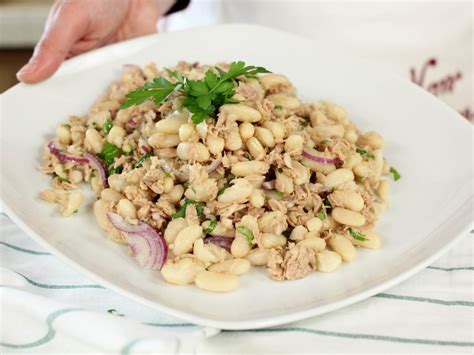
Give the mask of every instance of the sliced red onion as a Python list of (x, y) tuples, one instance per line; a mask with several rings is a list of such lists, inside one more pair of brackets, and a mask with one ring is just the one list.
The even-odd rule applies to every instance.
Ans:
[(103, 186), (106, 187), (108, 186), (108, 182), (107, 179), (108, 175), (104, 165), (102, 161), (97, 157), (94, 155), (90, 153), (86, 152), (85, 154), (84, 152), (84, 157), (87, 158), (87, 159), (91, 166), (97, 170), (101, 179)]
[(52, 154), (58, 158), (61, 162), (71, 161), (82, 164), (86, 164), (89, 162), (88, 159), (81, 157), (75, 156), (61, 152), (59, 150), (55, 145), (53, 141), (51, 141), (48, 145), (48, 147), (51, 153)]
[(270, 180), (272, 181), (266, 181), (261, 184), (262, 188), (266, 190), (271, 190), (275, 189), (275, 180)]
[(218, 168), (222, 161), (222, 158), (217, 158), (209, 164), (206, 168), (207, 172), (210, 173), (211, 173)]
[(131, 118), (133, 119), (131, 119), (127, 122), (128, 124), (129, 125), (133, 127), (136, 127), (138, 124), (135, 119)]
[(333, 158), (326, 158), (318, 156), (310, 151), (310, 150), (306, 148), (303, 152), (303, 157), (322, 164), (334, 164), (338, 165), (343, 163), (341, 159), (337, 157)]
[(140, 220), (136, 226), (129, 223), (122, 217), (114, 213), (108, 212), (107, 217), (113, 226), (124, 234), (133, 254), (138, 262), (143, 268), (156, 270), (160, 270), (166, 261), (168, 254), (168, 247), (166, 242), (161, 233), (146, 223), (141, 221)]
[(230, 238), (221, 236), (211, 236), (213, 237), (208, 237), (204, 238), (204, 242), (207, 243), (211, 243), (225, 249), (230, 252), (231, 246), (234, 238)]
[(152, 151), (152, 148), (148, 146), (144, 145), (142, 145), (141, 148), (144, 153), (147, 153)]

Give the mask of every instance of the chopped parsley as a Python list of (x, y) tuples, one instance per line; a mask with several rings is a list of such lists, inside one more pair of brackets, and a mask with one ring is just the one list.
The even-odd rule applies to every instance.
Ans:
[(280, 200), (284, 198), (284, 193), (277, 190), (275, 190), (275, 194), (277, 198), (277, 200)]
[(103, 159), (108, 166), (109, 166), (114, 163), (115, 159), (121, 154), (121, 149), (114, 145), (106, 141), (101, 152), (96, 154), (98, 155), (97, 156)]
[(104, 133), (107, 134), (109, 133), (113, 126), (112, 120), (110, 118), (106, 120), (104, 124), (103, 129)]
[(250, 246), (254, 245), (253, 244), (254, 236), (250, 229), (244, 226), (240, 226), (238, 227), (237, 227), (236, 231), (244, 235), (247, 239)]
[(322, 221), (324, 221), (326, 218), (326, 212), (325, 214), (324, 209), (320, 209), (322, 210), (317, 214), (317, 217)]
[(201, 204), (200, 204), (193, 200), (187, 199), (186, 198), (183, 204), (178, 210), (176, 213), (172, 214), (172, 219), (180, 218), (184, 218), (186, 215), (186, 208), (190, 205), (194, 205), (196, 209), (198, 216), (202, 216), (204, 208), (205, 207)]
[(291, 232), (290, 230), (286, 230), (282, 232), (282, 235), (286, 237), (287, 238), (289, 238), (291, 236)]
[(349, 232), (354, 239), (361, 241), (367, 241), (370, 240), (366, 238), (364, 234), (357, 232), (352, 230), (352, 228), (349, 228)]
[(96, 175), (95, 171), (92, 171), (90, 175), (90, 178), (96, 177)]
[(54, 174), (54, 178), (56, 178), (59, 182), (64, 183), (69, 183), (69, 180), (66, 178), (64, 178), (56, 174)]
[(140, 168), (146, 160), (147, 159), (152, 156), (152, 154), (151, 152), (147, 152), (136, 162), (135, 167), (136, 168)]
[(171, 174), (168, 172), (164, 171), (163, 173), (165, 177), (171, 177)]
[(283, 108), (283, 106), (281, 105), (276, 105), (275, 104), (274, 109), (282, 110)]
[(357, 148), (356, 151), (358, 153), (365, 159), (368, 160), (374, 160), (375, 158), (375, 156), (371, 153), (366, 150), (361, 148)]
[(122, 173), (123, 169), (123, 166), (114, 167), (113, 165), (110, 165), (107, 170), (109, 175), (118, 174)]
[(215, 228), (217, 224), (217, 220), (211, 220), (207, 228), (204, 230), (205, 234), (209, 234), (212, 233), (212, 232)]
[(389, 171), (392, 174), (394, 181), (398, 181), (401, 177), (400, 173), (393, 167), (391, 167)]
[(177, 81), (173, 83), (163, 77), (154, 78), (152, 82), (148, 82), (136, 90), (128, 93), (124, 102), (121, 107), (123, 109), (135, 105), (141, 104), (150, 98), (158, 105), (165, 101), (174, 92), (178, 92), (184, 96), (182, 106), (188, 109), (192, 114), (192, 120), (194, 124), (198, 124), (204, 121), (208, 117), (216, 117), (220, 106), (231, 103), (238, 103), (231, 98), (235, 94), (234, 89), (234, 85), (236, 78), (242, 75), (249, 76), (253, 76), (260, 73), (268, 73), (269, 71), (262, 67), (248, 66), (242, 61), (232, 62), (227, 72), (216, 66), (217, 74), (213, 70), (208, 70), (202, 80), (189, 80), (177, 71), (167, 69), (167, 73)]

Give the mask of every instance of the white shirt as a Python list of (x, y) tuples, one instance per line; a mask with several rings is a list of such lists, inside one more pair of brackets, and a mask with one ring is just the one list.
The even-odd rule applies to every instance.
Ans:
[(193, 0), (189, 8), (181, 13), (170, 16), (166, 21), (166, 30), (172, 30), (206, 24), (240, 22), (258, 24), (280, 29), (312, 38), (316, 41), (333, 41), (355, 55), (363, 57), (391, 72), (403, 75), (429, 91), (454, 108), (466, 117), (473, 119), (474, 105), (472, 94), (472, 40), (473, 31), (472, 20), (473, 5), (471, 1), (458, 2), (454, 1), (432, 2), (425, 1), (369, 2), (354, 1), (350, 2), (306, 0), (217, 0), (213, 1)]

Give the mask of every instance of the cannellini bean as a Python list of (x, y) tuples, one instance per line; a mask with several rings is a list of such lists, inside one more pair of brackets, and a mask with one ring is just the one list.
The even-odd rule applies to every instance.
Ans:
[(328, 239), (328, 244), (331, 248), (333, 250), (340, 255), (343, 261), (351, 261), (355, 259), (356, 255), (356, 250), (352, 243), (347, 239), (338, 235), (336, 235)]
[(225, 104), (220, 107), (220, 113), (224, 113), (232, 119), (243, 122), (257, 122), (261, 120), (262, 116), (260, 112), (254, 109), (243, 104)]
[(356, 143), (358, 139), (358, 135), (356, 131), (352, 129), (347, 129), (344, 135), (344, 138), (351, 143), (355, 144)]
[(198, 135), (194, 124), (189, 123), (185, 123), (180, 126), (178, 130), (178, 134), (181, 141), (186, 142), (196, 142), (200, 139)]
[(198, 239), (202, 237), (203, 235), (202, 227), (199, 225), (189, 225), (180, 231), (177, 235), (174, 241), (172, 250), (175, 255), (179, 255), (183, 254), (188, 253), (193, 249), (194, 242)]
[(333, 229), (337, 226), (337, 224), (334, 220), (331, 215), (326, 215), (326, 217), (323, 221), (323, 225), (322, 230), (324, 231), (328, 230)]
[(118, 212), (122, 217), (127, 218), (136, 219), (137, 217), (137, 212), (135, 207), (132, 202), (127, 199), (124, 198), (119, 201), (117, 205)]
[(372, 206), (374, 210), (374, 214), (377, 216), (383, 212), (384, 211), (385, 211), (388, 206), (386, 202), (384, 201), (380, 202), (374, 202)]
[(290, 235), (290, 239), (295, 241), (299, 241), (303, 240), (308, 232), (308, 231), (304, 226), (300, 225), (297, 225), (292, 231)]
[(111, 188), (106, 188), (102, 190), (100, 195), (102, 200), (109, 202), (118, 202), (123, 199), (125, 198), (125, 196), (119, 192)]
[(218, 201), (225, 203), (241, 203), (247, 200), (252, 193), (253, 187), (251, 183), (247, 180), (243, 178), (233, 179), (233, 185), (224, 190), (222, 194), (218, 196)]
[[(220, 236), (232, 238), (235, 236), (235, 230), (232, 225), (231, 228), (229, 228), (219, 221), (218, 220), (214, 228), (209, 234), (213, 236)], [(204, 221), (202, 224), (203, 229), (206, 230), (209, 226), (211, 222), (212, 221)]]
[(226, 138), (225, 141), (225, 148), (228, 150), (235, 151), (241, 149), (243, 143), (238, 128), (232, 128), (228, 133)]
[(381, 150), (375, 150), (374, 153), (375, 158), (372, 162), (373, 170), (375, 174), (375, 175), (378, 179), (382, 175), (384, 164), (384, 159)]
[(381, 241), (379, 235), (379, 234), (374, 231), (370, 230), (353, 230), (356, 232), (363, 234), (366, 240), (359, 240), (351, 237), (352, 240), (353, 238), (353, 243), (358, 246), (365, 248), (372, 249), (379, 249), (381, 245)]
[(336, 187), (344, 183), (346, 183), (354, 180), (354, 176), (353, 172), (349, 169), (344, 168), (340, 168), (340, 169), (335, 170), (328, 174), (325, 179), (324, 184), (326, 187), (331, 188)]
[(265, 202), (265, 197), (263, 191), (260, 189), (256, 189), (254, 188), (249, 198), (249, 201), (252, 206), (256, 208), (262, 208)]
[(275, 141), (274, 137), (272, 133), (269, 129), (262, 127), (256, 127), (255, 130), (255, 136), (260, 142), (263, 146), (271, 148), (275, 146)]
[(285, 138), (287, 134), (287, 128), (282, 124), (277, 122), (271, 121), (265, 121), (262, 126), (270, 130), (274, 137), (276, 143), (282, 143)]
[(71, 142), (71, 132), (69, 127), (63, 124), (61, 124), (57, 126), (56, 130), (56, 134), (58, 138), (60, 143), (65, 144), (70, 144)]
[(213, 244), (204, 244), (204, 242), (202, 238), (198, 238), (194, 243), (193, 250), (193, 254), (198, 260), (202, 261), (205, 265), (210, 265), (208, 264), (219, 262), (220, 258), (220, 255), (212, 250)]
[(232, 243), (231, 248), (231, 254), (236, 258), (242, 258), (246, 256), (249, 252), (251, 248), (247, 239), (247, 237), (239, 233), (236, 233), (236, 235)]
[(269, 168), (269, 164), (261, 161), (242, 161), (244, 162), (239, 162), (235, 164), (231, 167), (231, 173), (236, 176), (262, 175), (266, 174)]
[(308, 231), (313, 232), (311, 231), (318, 232), (321, 230), (323, 224), (321, 220), (317, 217), (313, 217), (306, 221), (306, 223), (305, 223), (308, 230)]
[(239, 287), (239, 277), (235, 275), (229, 274), (220, 273), (211, 271), (202, 271), (197, 274), (195, 280), (195, 284), (200, 288), (208, 291), (217, 292), (229, 292), (234, 290)]
[(354, 174), (360, 177), (369, 177), (373, 175), (374, 175), (374, 173), (370, 166), (371, 165), (367, 162), (363, 161), (355, 166), (353, 169)]
[(346, 116), (346, 112), (344, 108), (338, 105), (328, 101), (320, 101), (321, 105), (325, 108), (327, 115), (330, 119), (337, 121), (343, 120)]
[(383, 200), (388, 203), (390, 199), (390, 185), (388, 180), (384, 179), (381, 179), (379, 183), (379, 188), (378, 186), (377, 192), (382, 199)]
[(182, 142), (178, 144), (177, 150), (177, 154), (180, 159), (185, 161), (190, 160), (200, 162), (204, 162), (209, 160), (210, 156), (209, 152), (205, 145), (201, 143), (192, 143)]
[(178, 134), (177, 134), (176, 134), (154, 133), (148, 140), (148, 144), (155, 148), (172, 148), (177, 146), (181, 142), (180, 138)]
[(121, 232), (113, 227), (113, 226), (107, 218), (108, 206), (109, 203), (101, 199), (99, 199), (94, 203), (93, 208), (94, 214), (99, 225), (107, 234), (108, 237), (116, 242), (121, 243), (127, 243)]
[(336, 191), (330, 195), (330, 199), (336, 201), (338, 206), (354, 211), (359, 212), (363, 209), (364, 205), (364, 200), (358, 192), (349, 190), (339, 190), (341, 191)]
[(246, 259), (250, 261), (251, 265), (256, 266), (266, 266), (268, 262), (268, 260), (270, 249), (257, 248), (251, 250), (246, 257)]
[(101, 191), (103, 188), (102, 182), (100, 178), (97, 176), (93, 177), (90, 180), (91, 187), (94, 192), (97, 196), (99, 196)]
[(280, 211), (272, 211), (266, 212), (258, 219), (259, 230), (266, 233), (272, 233), (278, 235), (287, 229), (288, 225), (286, 220), (286, 216)]
[(72, 131), (71, 134), (71, 138), (73, 143), (76, 144), (82, 143), (83, 140), (85, 136), (83, 132), (77, 131)]
[(316, 267), (318, 271), (323, 272), (331, 272), (337, 269), (340, 265), (342, 261), (341, 256), (337, 253), (332, 251), (326, 250), (322, 250), (316, 254)]
[(276, 175), (275, 188), (279, 191), (285, 194), (289, 194), (293, 193), (294, 189), (293, 183), (293, 179), (288, 176), (282, 172), (282, 173), (277, 172)]
[(237, 259), (227, 260), (214, 264), (209, 267), (209, 271), (224, 273), (227, 273), (235, 275), (240, 275), (245, 273), (250, 270), (251, 264), (247, 259), (235, 258)]
[(203, 121), (196, 125), (196, 130), (198, 133), (200, 139), (204, 141), (205, 140), (207, 136), (208, 128), (207, 122)]
[(267, 99), (274, 103), (275, 106), (279, 105), (288, 110), (294, 110), (298, 109), (301, 105), (301, 102), (295, 97), (290, 96), (283, 94), (273, 94), (267, 96)]
[(277, 235), (269, 233), (262, 233), (261, 238), (262, 244), (264, 248), (268, 249), (275, 248), (279, 246), (283, 246), (287, 244), (287, 239), (285, 236), (281, 235)]
[(163, 184), (164, 193), (168, 193), (172, 191), (174, 186), (174, 182), (173, 178), (169, 177), (165, 177)]
[(77, 211), (82, 203), (83, 199), (83, 195), (81, 191), (73, 191), (68, 194), (66, 203), (62, 210), (62, 214), (65, 218), (66, 217), (70, 216)]
[(56, 164), (54, 167), (54, 173), (60, 177), (67, 180), (68, 176), (65, 170), (63, 165), (61, 164)]
[(311, 177), (311, 173), (309, 168), (305, 167), (304, 165), (299, 162), (293, 159), (292, 164), (295, 175), (293, 179), (294, 184), (299, 185), (309, 183)]
[(317, 237), (312, 237), (299, 241), (296, 246), (300, 246), (315, 250), (316, 251), (321, 251), (325, 249), (326, 245), (326, 243), (324, 239)]
[(85, 144), (91, 147), (91, 148), (94, 153), (98, 153), (102, 151), (103, 145), (102, 141), (102, 137), (98, 131), (94, 128), (90, 128), (86, 130), (85, 139)]
[(175, 204), (179, 202), (181, 200), (184, 193), (184, 187), (181, 185), (174, 185), (171, 191), (166, 194), (166, 195), (170, 202), (175, 203)]
[(105, 123), (109, 118), (110, 120), (110, 112), (106, 110), (97, 112), (90, 114), (87, 122), (87, 126), (91, 126), (96, 127), (100, 129), (102, 129)]
[(268, 75), (263, 75), (259, 77), (260, 82), (263, 88), (266, 90), (274, 89), (274, 88), (282, 86), (291, 86), (291, 84), (287, 77), (283, 75), (279, 74), (266, 74)]
[(164, 232), (164, 237), (166, 241), (168, 244), (172, 244), (175, 240), (179, 232), (181, 232), (184, 228), (188, 227), (188, 222), (183, 218), (177, 218), (173, 219), (168, 223), (167, 227)]
[(164, 264), (161, 270), (161, 274), (165, 280), (169, 283), (177, 285), (184, 285), (193, 283), (195, 278), (198, 273), (204, 270), (204, 266), (191, 258), (184, 258), (176, 262), (169, 260)]
[(117, 146), (118, 147), (122, 147), (124, 136), (125, 138), (126, 132), (122, 127), (118, 126), (113, 126), (107, 136), (107, 141)]
[(286, 152), (296, 155), (300, 155), (302, 153), (304, 141), (304, 137), (294, 134), (288, 137), (285, 141), (284, 148)]
[(242, 138), (243, 140), (248, 139), (253, 136), (255, 132), (255, 128), (253, 124), (248, 122), (244, 122), (239, 125), (239, 131)]
[(339, 207), (337, 207), (332, 210), (332, 216), (335, 221), (341, 224), (358, 227), (364, 225), (366, 221), (366, 219), (362, 214), (346, 209)]
[(119, 192), (123, 192), (127, 184), (124, 177), (120, 174), (114, 174), (108, 177), (108, 184), (110, 187), (111, 188)]
[(71, 170), (68, 175), (68, 179), (71, 183), (76, 184), (80, 183), (83, 179), (83, 173), (79, 170)]
[(187, 123), (187, 117), (183, 116), (175, 116), (167, 118), (161, 120), (156, 123), (156, 131), (161, 133), (177, 135), (179, 131), (181, 126)]
[(351, 169), (353, 169), (356, 165), (360, 164), (363, 160), (363, 159), (359, 154), (355, 153), (351, 154), (346, 155), (346, 158), (344, 162), (344, 168)]
[(247, 149), (255, 160), (263, 160), (266, 154), (265, 150), (262, 145), (258, 139), (254, 137), (250, 137), (246, 142)]
[(384, 145), (384, 140), (382, 136), (376, 132), (372, 131), (369, 131), (359, 137), (357, 144), (361, 146), (368, 146), (372, 148), (373, 149), (379, 149), (383, 147)]
[(217, 155), (217, 156), (221, 155), (222, 152), (224, 148), (225, 142), (223, 138), (215, 136), (208, 136), (207, 139), (207, 146), (209, 150), (213, 155)]
[(335, 124), (337, 125), (320, 125), (315, 127), (314, 132), (321, 138), (326, 139), (324, 138), (329, 138), (334, 136), (343, 137), (345, 132), (345, 130), (343, 126), (339, 124)]

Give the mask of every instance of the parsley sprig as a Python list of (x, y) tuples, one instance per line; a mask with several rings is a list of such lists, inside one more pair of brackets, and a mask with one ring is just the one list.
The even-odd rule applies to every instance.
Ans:
[(188, 109), (192, 114), (192, 119), (193, 123), (198, 124), (204, 121), (207, 116), (216, 117), (219, 107), (225, 104), (238, 102), (232, 99), (234, 93), (234, 86), (236, 78), (243, 75), (251, 77), (261, 73), (270, 73), (266, 68), (254, 66), (248, 66), (242, 61), (232, 62), (227, 72), (216, 66), (217, 74), (211, 70), (206, 71), (204, 79), (200, 80), (190, 80), (185, 77), (179, 72), (167, 69), (168, 74), (176, 80), (175, 84), (163, 77), (156, 78), (151, 82), (149, 82), (140, 88), (127, 94), (126, 99), (121, 107), (123, 109), (134, 105), (138, 105), (151, 98), (157, 105), (163, 102), (174, 92), (178, 92), (185, 97), (181, 105)]

